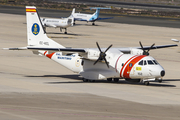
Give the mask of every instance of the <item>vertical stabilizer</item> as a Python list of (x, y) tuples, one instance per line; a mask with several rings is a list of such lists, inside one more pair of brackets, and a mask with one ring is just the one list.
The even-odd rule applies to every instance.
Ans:
[(27, 32), (28, 46), (36, 46), (41, 47), (58, 48), (64, 48), (64, 47), (51, 39), (47, 37), (46, 33), (43, 28), (41, 21), (36, 8), (35, 6), (26, 6), (26, 12), (27, 28)]

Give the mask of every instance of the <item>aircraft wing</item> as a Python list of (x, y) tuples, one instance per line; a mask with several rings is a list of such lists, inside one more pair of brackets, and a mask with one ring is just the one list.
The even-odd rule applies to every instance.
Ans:
[(98, 18), (95, 20), (104, 20), (109, 19), (113, 19), (115, 17), (109, 17), (107, 18)]
[[(40, 50), (45, 51), (58, 52), (62, 52), (67, 54), (68, 53), (77, 53), (83, 57), (89, 59), (85, 56), (87, 56), (89, 52), (99, 52), (98, 48), (50, 48), (46, 47), (48, 48), (42, 47), (35, 47), (27, 46), (27, 47), (11, 48), (3, 48), (6, 50), (29, 50), (36, 51)], [(125, 53), (130, 53), (132, 49), (143, 49), (140, 47), (124, 47), (119, 48), (111, 48), (113, 51), (113, 49), (115, 50), (119, 50), (119, 51), (124, 53), (127, 54)], [(143, 50), (148, 50), (149, 48), (154, 49), (159, 49), (163, 48), (172, 47), (179, 46), (176, 44), (172, 44), (170, 45), (163, 45), (155, 46), (151, 48), (151, 46), (147, 46), (143, 47), (145, 49)], [(105, 48), (103, 48), (100, 50), (104, 51), (107, 49)]]
[[(150, 49), (148, 48), (154, 49), (158, 49), (163, 48), (172, 47), (179, 46), (177, 44), (174, 44), (170, 45), (165, 45), (155, 46), (151, 48), (151, 46), (148, 46), (142, 47), (146, 50)], [(137, 47), (137, 49), (143, 49), (141, 47)]]
[[(158, 49), (165, 48), (179, 46), (176, 44), (172, 44), (170, 45), (164, 45), (154, 46), (151, 48), (151, 46), (145, 46), (143, 47), (145, 51), (146, 50), (151, 49), (149, 48), (154, 49)], [(123, 48), (116, 48), (119, 50), (124, 53), (130, 53), (131, 51), (131, 49), (134, 49), (132, 48), (137, 49), (143, 49), (140, 47), (127, 47)]]

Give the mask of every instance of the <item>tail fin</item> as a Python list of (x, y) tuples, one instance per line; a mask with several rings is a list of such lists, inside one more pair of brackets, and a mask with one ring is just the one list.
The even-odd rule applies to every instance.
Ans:
[(75, 9), (74, 7), (70, 16), (67, 18), (71, 19), (71, 26), (73, 26), (74, 22), (74, 18), (73, 14), (75, 13)]
[(100, 9), (97, 8), (95, 13), (93, 15), (95, 20), (96, 19), (100, 16), (99, 15)]
[(35, 6), (26, 6), (26, 12), (27, 28), (27, 34), (28, 46), (35, 46), (42, 47), (46, 47), (55, 48), (53, 47), (60, 48), (64, 48), (64, 47), (51, 39), (47, 37), (45, 30), (43, 28), (42, 23), (38, 14), (37, 10)]

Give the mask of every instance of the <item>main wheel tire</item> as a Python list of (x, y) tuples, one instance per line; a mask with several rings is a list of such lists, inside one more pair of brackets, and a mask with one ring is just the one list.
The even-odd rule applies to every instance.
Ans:
[(83, 78), (83, 82), (88, 82), (88, 79)]
[(159, 83), (162, 83), (162, 80), (158, 80)]
[(109, 82), (112, 82), (112, 78), (107, 78), (108, 83)]
[(117, 82), (115, 83), (119, 82), (119, 78), (114, 78), (114, 82)]

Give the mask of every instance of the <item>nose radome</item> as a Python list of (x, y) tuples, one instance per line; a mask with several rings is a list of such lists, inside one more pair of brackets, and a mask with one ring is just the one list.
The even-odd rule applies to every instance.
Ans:
[(165, 75), (165, 71), (163, 69), (160, 73), (161, 76), (163, 77)]

